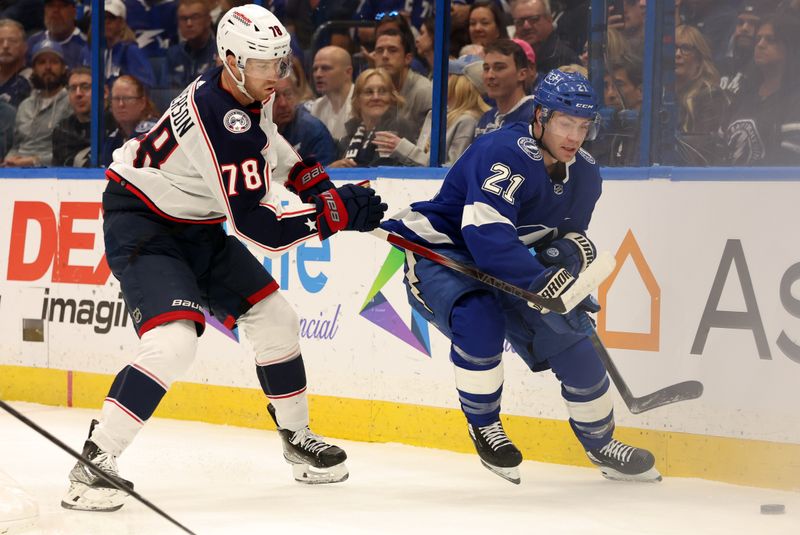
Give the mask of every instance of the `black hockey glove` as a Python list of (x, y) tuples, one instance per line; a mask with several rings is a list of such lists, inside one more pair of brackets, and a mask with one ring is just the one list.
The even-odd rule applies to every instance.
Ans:
[(353, 230), (361, 232), (371, 231), (379, 225), (388, 207), (386, 203), (381, 203), (381, 197), (372, 189), (351, 184), (347, 184), (337, 188), (332, 188), (312, 198), (317, 208), (317, 227), (322, 241), (341, 230)]
[(309, 158), (296, 163), (292, 168), (288, 174), (288, 178), (284, 185), (288, 190), (296, 194), (305, 203), (309, 203), (313, 202), (313, 196), (317, 195), (334, 187), (329, 176), (321, 165), (314, 158)]
[(537, 250), (537, 258), (545, 267), (552, 266), (563, 267), (574, 276), (576, 276), (583, 271), (593, 262), (596, 256), (596, 249), (593, 243), (585, 236), (578, 233), (572, 232), (567, 234), (561, 239), (553, 241), (541, 249)]

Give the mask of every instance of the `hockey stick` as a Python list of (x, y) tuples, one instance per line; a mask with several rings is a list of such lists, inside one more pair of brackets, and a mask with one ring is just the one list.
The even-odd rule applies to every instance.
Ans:
[[(686, 381), (665, 387), (654, 392), (640, 397), (635, 397), (616, 366), (592, 325), (583, 325), (589, 332), (590, 340), (609, 374), (613, 382), (631, 413), (638, 414), (669, 404), (698, 398), (702, 395), (704, 387), (701, 382), (694, 380)], [(583, 315), (582, 322), (590, 323), (587, 315)]]
[(59, 447), (77, 460), (85, 467), (98, 477), (115, 488), (128, 494), (188, 534), (194, 535), (196, 534), (145, 498), (126, 485), (116, 480), (108, 475), (94, 464), (22, 414), (2, 400), (0, 400), (0, 407), (10, 414)]
[(520, 298), (533, 304), (560, 314), (564, 314), (572, 309), (599, 286), (615, 268), (615, 258), (608, 252), (603, 252), (586, 268), (569, 288), (559, 296), (552, 298), (543, 296), (496, 278), (470, 265), (459, 262), (383, 229), (377, 228), (369, 233), (374, 236), (400, 248), (407, 250), (502, 291)]

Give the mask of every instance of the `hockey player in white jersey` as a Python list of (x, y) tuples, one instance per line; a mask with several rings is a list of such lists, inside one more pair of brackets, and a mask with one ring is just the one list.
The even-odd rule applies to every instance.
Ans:
[[(581, 146), (597, 127), (597, 100), (588, 81), (582, 75), (555, 70), (548, 73), (534, 94), (534, 116), (530, 123), (519, 122), (478, 138), (451, 168), (435, 198), (417, 203), (380, 226), (461, 262), (470, 263), (493, 276), (537, 293), (556, 289), (550, 296), (559, 296), (594, 259), (596, 249), (586, 234), (596, 201), (601, 193), (601, 178), (595, 161)], [(651, 452), (624, 444), (613, 438), (614, 421), (608, 374), (587, 335), (592, 326), (586, 313), (600, 309), (590, 297), (564, 316), (532, 309), (522, 301), (426, 259), (407, 252), (405, 284), (410, 305), (451, 340), (450, 358), (454, 365), (456, 387), (471, 437), (484, 466), (511, 482), (520, 483), (518, 467), (523, 456), (504, 431), (499, 416), (504, 377), (502, 357), (505, 337), (533, 372), (551, 369), (559, 380), (573, 431), (592, 462), (610, 479), (660, 481)]]
[[(315, 162), (302, 161), (278, 133), (271, 117), (275, 83), (290, 72), (289, 34), (275, 16), (261, 6), (249, 5), (229, 10), (220, 21), (216, 39), (223, 66), (211, 70), (189, 85), (148, 133), (128, 142), (115, 152), (103, 198), (106, 257), (113, 273), (118, 280), (140, 341), (136, 356), (116, 377), (103, 404), (100, 421), (93, 421), (82, 454), (118, 478), (117, 459), (155, 410), (170, 385), (189, 368), (205, 325), (203, 307), (229, 328), (237, 324), (255, 351), (257, 375), (283, 442), (284, 458), (293, 466), (294, 478), (303, 483), (328, 483), (346, 480), (345, 452), (309, 431), (305, 372), (299, 342), (299, 319), (278, 290), (278, 284), (238, 239), (225, 233), (221, 224), (224, 220), (233, 235), (268, 251), (283, 251), (312, 239), (324, 239), (341, 230), (370, 231), (378, 225), (387, 207), (372, 189), (350, 185), (334, 188), (323, 168)], [(78, 462), (69, 475), (70, 487), (61, 504), (70, 509), (113, 511), (122, 506), (125, 494), (107, 486)], [(283, 207), (270, 186), (277, 179), (302, 199), (295, 207)]]

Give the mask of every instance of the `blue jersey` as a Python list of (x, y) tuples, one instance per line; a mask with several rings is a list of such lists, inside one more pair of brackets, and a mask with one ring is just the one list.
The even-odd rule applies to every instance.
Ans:
[(496, 277), (527, 289), (544, 267), (529, 251), (529, 247), (539, 247), (570, 232), (586, 233), (594, 207), (601, 193), (601, 179), (598, 167), (588, 152), (581, 149), (573, 160), (566, 164), (566, 177), (560, 181), (554, 181), (548, 174), (540, 151), (527, 124), (518, 123), (485, 135), (476, 140), (456, 162), (447, 174), (440, 190), (431, 200), (414, 203), (397, 217), (382, 224), (384, 229), (397, 233), (417, 243), (443, 251), (452, 250), (468, 255), (478, 268)]
[(513, 108), (506, 113), (500, 113), (496, 106), (483, 114), (479, 120), (473, 137), (477, 138), (484, 134), (488, 133), (517, 122), (529, 122), (533, 119), (534, 111), (533, 96), (527, 95), (521, 99)]

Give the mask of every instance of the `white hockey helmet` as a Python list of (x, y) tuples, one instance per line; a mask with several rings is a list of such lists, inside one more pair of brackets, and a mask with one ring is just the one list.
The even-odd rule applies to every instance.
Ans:
[(281, 22), (266, 8), (253, 4), (230, 9), (221, 17), (217, 31), (217, 46), (219, 55), (225, 67), (232, 76), (226, 60), (228, 53), (232, 53), (235, 57), (237, 66), (241, 75), (241, 81), (236, 84), (244, 93), (250, 96), (244, 89), (244, 70), (249, 59), (262, 60), (279, 60), (278, 74), (280, 78), (288, 76), (291, 70), (290, 51), (290, 35)]

